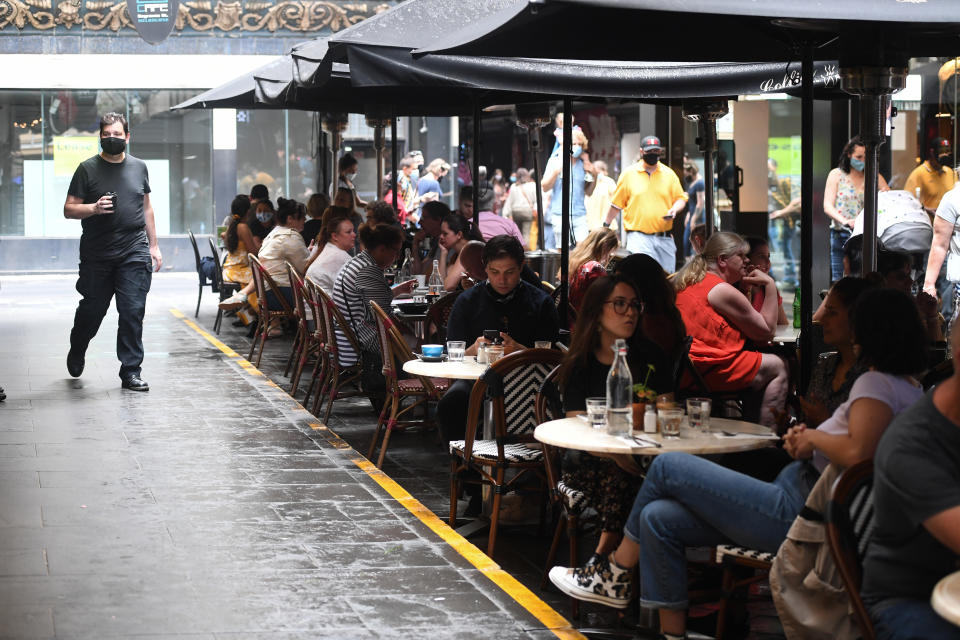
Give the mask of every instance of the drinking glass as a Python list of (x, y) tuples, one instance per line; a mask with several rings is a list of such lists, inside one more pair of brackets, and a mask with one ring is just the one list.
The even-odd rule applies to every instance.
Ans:
[(534, 347), (538, 349), (552, 349), (552, 344), (550, 340), (542, 341), (537, 340), (534, 344)]
[(448, 358), (449, 362), (459, 362), (463, 361), (465, 349), (465, 341), (448, 341), (446, 344), (447, 348)]
[(504, 355), (504, 350), (503, 345), (486, 344), (486, 358), (487, 364), (493, 364)]
[(661, 434), (666, 438), (679, 438), (680, 430), (684, 414), (683, 409), (679, 408), (666, 408), (658, 410), (658, 420)]
[(710, 426), (710, 417), (712, 406), (711, 398), (705, 398), (695, 397), (693, 398), (688, 398), (686, 402), (688, 419), (691, 428), (700, 431), (708, 431)]
[(586, 398), (586, 407), (590, 425), (595, 429), (604, 430), (606, 423), (606, 397)]

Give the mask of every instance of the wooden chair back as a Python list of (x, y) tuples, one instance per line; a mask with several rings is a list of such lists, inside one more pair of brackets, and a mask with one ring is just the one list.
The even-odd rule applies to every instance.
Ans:
[(424, 334), (428, 341), (434, 341), (441, 344), (446, 342), (446, 331), (448, 320), (454, 304), (462, 291), (454, 291), (446, 294), (441, 297), (434, 303), (428, 309), (425, 320), (426, 324)]
[(875, 636), (871, 619), (860, 596), (862, 577), (862, 565), (874, 528), (873, 477), (873, 459), (861, 462), (846, 469), (836, 481), (827, 507), (826, 520), (827, 540), (833, 557), (851, 602), (862, 637), (866, 640), (872, 640)]
[(340, 366), (338, 353), (337, 332), (341, 333), (350, 344), (353, 350), (359, 357), (362, 352), (358, 339), (352, 327), (346, 320), (329, 295), (317, 285), (316, 291), (322, 301), (326, 316), (327, 335), (326, 340), (329, 350), (335, 359), (336, 366)]
[[(261, 310), (266, 311), (268, 314), (293, 316), (293, 310), (283, 294), (281, 293), (280, 288), (263, 266), (258, 257), (248, 253), (248, 258), (251, 264), (251, 268), (258, 298), (258, 304)], [(279, 309), (271, 309), (267, 300), (267, 291), (272, 291), (280, 307)]]
[(289, 261), (285, 261), (286, 268), (293, 292), (295, 310), (299, 315), (300, 320), (303, 325), (306, 330), (306, 320), (308, 316), (306, 314), (305, 288), (303, 277), (299, 274), (295, 268)]

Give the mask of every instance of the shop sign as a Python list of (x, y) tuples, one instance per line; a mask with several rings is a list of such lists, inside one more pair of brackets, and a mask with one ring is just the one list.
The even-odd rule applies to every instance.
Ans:
[(98, 136), (53, 136), (52, 144), (53, 148), (54, 173), (55, 177), (72, 176), (80, 163), (99, 153)]
[(150, 44), (158, 44), (167, 38), (175, 25), (179, 7), (179, 0), (128, 0), (127, 6), (131, 22), (143, 39)]

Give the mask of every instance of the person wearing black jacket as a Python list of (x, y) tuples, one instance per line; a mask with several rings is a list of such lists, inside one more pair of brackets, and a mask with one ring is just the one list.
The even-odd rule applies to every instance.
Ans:
[[(525, 253), (520, 242), (509, 235), (500, 235), (490, 239), (483, 248), (482, 261), (487, 278), (466, 291), (457, 298), (448, 321), (447, 340), (464, 341), (467, 345), (465, 355), (475, 355), (481, 343), (487, 342), (483, 336), (485, 330), (498, 330), (502, 339), (505, 355), (534, 345), (535, 341), (542, 340), (556, 341), (559, 333), (559, 318), (553, 301), (543, 290), (520, 279)], [(473, 381), (456, 381), (438, 403), (438, 420), (445, 440), (455, 440), (464, 438), (468, 403)]]

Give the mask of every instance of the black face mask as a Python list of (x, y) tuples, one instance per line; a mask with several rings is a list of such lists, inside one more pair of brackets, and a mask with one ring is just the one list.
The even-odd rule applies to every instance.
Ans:
[(952, 156), (949, 154), (944, 154), (937, 157), (938, 163), (942, 166), (949, 166), (952, 160)]
[(648, 165), (652, 166), (657, 164), (660, 157), (660, 153), (646, 153), (642, 156), (644, 162)]
[(104, 152), (110, 155), (118, 155), (124, 152), (126, 147), (126, 142), (125, 138), (111, 137), (101, 138), (100, 143)]

